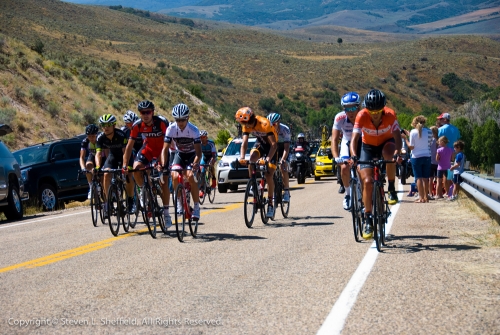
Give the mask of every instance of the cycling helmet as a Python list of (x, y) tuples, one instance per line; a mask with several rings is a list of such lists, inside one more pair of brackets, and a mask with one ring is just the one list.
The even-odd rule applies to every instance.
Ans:
[(93, 135), (98, 133), (99, 129), (95, 124), (88, 124), (90, 125), (86, 126), (85, 133), (87, 135)]
[(241, 122), (248, 122), (253, 115), (254, 115), (252, 110), (248, 107), (242, 107), (236, 112), (235, 117), (236, 121)]
[(138, 104), (138, 109), (139, 111), (147, 109), (151, 109), (154, 110), (155, 108), (153, 102), (146, 100), (142, 101)]
[(116, 124), (117, 121), (115, 116), (111, 114), (104, 114), (104, 115), (100, 117), (99, 122), (100, 124), (109, 123)]
[(277, 113), (272, 113), (267, 116), (267, 119), (273, 124), (280, 121), (281, 119), (281, 115)]
[(359, 105), (360, 103), (360, 97), (358, 93), (354, 92), (349, 92), (345, 94), (344, 94), (342, 98), (341, 99), (341, 104), (342, 106), (356, 104), (354, 105)]
[(297, 139), (301, 138), (305, 138), (305, 135), (302, 133), (300, 133), (297, 135)]
[(200, 137), (207, 137), (208, 135), (207, 131), (203, 130), (201, 130), (200, 133)]
[(189, 108), (186, 104), (182, 103), (178, 103), (180, 104), (175, 105), (172, 110), (172, 116), (176, 119), (180, 119), (187, 118), (189, 115)]
[(378, 110), (383, 108), (386, 104), (386, 100), (385, 96), (381, 91), (376, 89), (371, 89), (366, 95), (364, 101), (365, 104), (367, 109), (372, 110)]
[(123, 121), (126, 123), (132, 123), (136, 122), (139, 118), (133, 111), (129, 110), (130, 111), (127, 111), (123, 117)]

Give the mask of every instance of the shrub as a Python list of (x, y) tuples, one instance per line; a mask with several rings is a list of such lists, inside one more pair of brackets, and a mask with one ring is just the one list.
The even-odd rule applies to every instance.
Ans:
[(280, 92), (280, 93), (277, 94), (278, 99), (282, 100), (285, 96), (285, 94)]
[(25, 94), (21, 87), (16, 87), (15, 90), (15, 95), (18, 100), (23, 101), (26, 95)]
[(77, 111), (73, 111), (69, 114), (69, 118), (71, 122), (78, 125), (82, 124), (83, 120), (83, 119), (82, 115), (78, 112)]
[(36, 40), (34, 44), (31, 48), (31, 49), (40, 54), (43, 54), (45, 45), (44, 44), (39, 38), (38, 40)]
[(262, 89), (259, 87), (254, 87), (253, 90), (253, 92), (258, 94), (262, 93)]
[(73, 76), (70, 71), (64, 70), (62, 74), (64, 79), (68, 81), (72, 81), (73, 80)]
[(0, 108), (0, 124), (6, 124), (10, 125), (13, 120), (15, 117), (17, 112), (16, 109), (9, 107), (5, 108)]
[(31, 99), (35, 101), (39, 106), (44, 106), (46, 102), (46, 98), (45, 100), (46, 95), (48, 92), (47, 90), (43, 88), (37, 87), (32, 86), (31, 88), (30, 86), (30, 95)]
[(35, 59), (35, 63), (42, 67), (43, 67), (43, 59), (38, 57)]
[(30, 66), (29, 62), (28, 61), (26, 58), (21, 58), (19, 61), (20, 68), (24, 71), (26, 71)]
[(96, 124), (99, 118), (96, 112), (95, 111), (87, 110), (83, 110), (82, 114), (83, 118), (85, 124)]
[(206, 97), (205, 96), (202, 92), (203, 90), (202, 86), (193, 84), (189, 84), (187, 88), (191, 93), (192, 94), (202, 100)]
[(60, 111), (60, 106), (58, 103), (51, 101), (50, 101), (47, 107), (47, 110), (52, 117), (55, 117), (59, 115)]
[(217, 133), (217, 136), (215, 140), (215, 143), (223, 147), (225, 147), (227, 144), (228, 139), (231, 137), (229, 131), (225, 129), (221, 130)]
[(276, 107), (276, 103), (274, 99), (270, 97), (266, 98), (263, 98), (259, 100), (259, 107), (268, 113), (273, 111)]
[(166, 63), (164, 61), (160, 61), (157, 63), (157, 67), (161, 68), (165, 68), (166, 67)]

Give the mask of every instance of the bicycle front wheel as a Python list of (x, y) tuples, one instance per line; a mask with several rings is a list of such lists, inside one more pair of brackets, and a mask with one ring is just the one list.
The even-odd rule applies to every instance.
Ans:
[(350, 181), (351, 197), (351, 205), (352, 221), (355, 240), (356, 242), (360, 242), (361, 230), (361, 209), (359, 205), (358, 196), (359, 198), (358, 190), (358, 186), (356, 181), (352, 180)]
[(190, 219), (188, 222), (190, 232), (193, 238), (196, 238), (197, 235), (198, 223), (199, 220), (196, 220)]
[(267, 216), (267, 212), (269, 204), (268, 199), (266, 199), (264, 195), (265, 195), (266, 181), (267, 180), (263, 179), (262, 186), (262, 187), (259, 191), (259, 196), (258, 198), (260, 202), (260, 209), (261, 219), (264, 224), (268, 224), (269, 219)]
[(179, 183), (176, 188), (173, 199), (173, 203), (175, 207), (175, 215), (174, 215), (176, 227), (176, 232), (179, 242), (183, 242), (186, 217), (184, 207), (184, 196), (185, 190), (183, 184)]
[(217, 187), (212, 188), (211, 186), (212, 174), (210, 173), (208, 173), (208, 179), (207, 177), (208, 186), (207, 188), (208, 192), (208, 196), (210, 203), (214, 204), (213, 203), (215, 198), (216, 188)]
[(247, 184), (244, 199), (244, 213), (245, 223), (248, 228), (251, 228), (257, 211), (257, 187), (254, 179), (250, 179)]
[(156, 229), (157, 231), (156, 223), (155, 206), (152, 191), (147, 181), (146, 180), (143, 190), (143, 204), (144, 206), (143, 211), (144, 215), (144, 219), (149, 231), (152, 238), (156, 238)]
[(92, 185), (91, 190), (91, 196), (90, 203), (92, 218), (92, 220), (94, 227), (97, 227), (101, 209), (100, 197), (97, 191), (97, 187), (94, 185)]
[(121, 196), (122, 194), (121, 201), (121, 211), (120, 215), (122, 222), (123, 227), (126, 233), (127, 231), (128, 233), (130, 226), (130, 211), (128, 203), (128, 195), (126, 190), (125, 185), (122, 185), (122, 189)]
[(380, 190), (380, 186), (375, 183), (373, 187), (373, 199), (372, 197), (373, 204), (373, 213), (372, 211), (373, 219), (373, 223), (374, 237), (376, 244), (377, 249), (380, 253), (383, 242), (383, 236), (385, 232), (384, 226), (385, 224), (383, 217), (383, 205), (381, 201), (382, 197)]
[(111, 233), (115, 236), (119, 235), (118, 234), (121, 221), (121, 201), (117, 185), (111, 184), (108, 190), (108, 195), (107, 208), (108, 214), (107, 216)]

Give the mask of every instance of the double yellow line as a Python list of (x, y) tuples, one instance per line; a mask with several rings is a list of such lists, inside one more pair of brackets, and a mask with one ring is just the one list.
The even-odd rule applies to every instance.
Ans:
[[(115, 241), (136, 235), (149, 230), (145, 227), (144, 229), (104, 240), (89, 244), (79, 247), (32, 260), (25, 262), (2, 268), (0, 268), (0, 273), (6, 272), (22, 268), (34, 268), (43, 266), (88, 253), (112, 246)], [(201, 213), (202, 216), (214, 213), (231, 211), (242, 206), (241, 202), (236, 204), (230, 205), (220, 209), (209, 210)]]

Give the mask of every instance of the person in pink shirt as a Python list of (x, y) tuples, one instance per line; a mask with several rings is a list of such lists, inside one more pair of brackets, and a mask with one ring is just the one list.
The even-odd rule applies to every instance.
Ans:
[(437, 199), (441, 199), (444, 198), (443, 194), (443, 190), (446, 186), (448, 171), (451, 166), (451, 157), (453, 153), (453, 149), (447, 147), (448, 139), (444, 136), (440, 136), (437, 142), (439, 146), (437, 150), (436, 159), (438, 163), (437, 174), (437, 187), (436, 185), (437, 193)]

